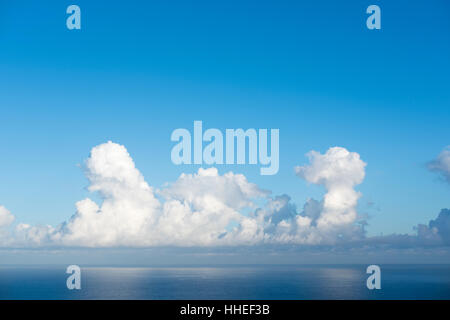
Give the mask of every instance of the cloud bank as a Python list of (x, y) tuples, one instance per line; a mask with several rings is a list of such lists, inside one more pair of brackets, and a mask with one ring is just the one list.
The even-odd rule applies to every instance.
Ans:
[[(324, 186), (326, 192), (322, 200), (308, 199), (300, 213), (287, 195), (272, 196), (270, 191), (264, 190), (247, 180), (244, 175), (230, 172), (220, 176), (216, 168), (200, 169), (195, 174), (183, 174), (174, 182), (161, 189), (155, 189), (147, 183), (124, 146), (109, 141), (93, 148), (85, 164), (85, 174), (89, 181), (89, 191), (100, 194), (101, 203), (97, 203), (89, 198), (77, 202), (75, 215), (58, 226), (36, 226), (20, 223), (11, 232), (7, 232), (14, 220), (13, 214), (0, 206), (0, 247), (40, 247), (57, 246), (80, 247), (156, 247), (160, 246), (193, 247), (204, 247), (250, 245), (276, 245), (283, 244), (315, 246), (366, 242), (363, 224), (358, 224), (357, 203), (361, 195), (354, 187), (363, 182), (366, 164), (357, 153), (338, 147), (331, 148), (324, 154), (312, 151), (308, 154), (309, 164), (294, 168), (297, 176), (310, 183)], [(449, 243), (450, 211), (443, 210), (437, 219), (430, 222), (428, 226), (419, 225), (417, 239), (427, 239), (434, 244)]]

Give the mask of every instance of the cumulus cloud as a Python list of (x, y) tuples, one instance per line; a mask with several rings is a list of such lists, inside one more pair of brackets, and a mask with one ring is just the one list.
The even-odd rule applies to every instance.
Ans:
[(419, 238), (425, 240), (429, 242), (436, 242), (441, 243), (446, 245), (450, 245), (450, 209), (442, 209), (437, 218), (433, 220), (430, 220), (428, 225), (419, 224), (417, 227), (418, 235)]
[(15, 219), (13, 215), (6, 208), (2, 206), (0, 206), (0, 247), (3, 242), (6, 245), (10, 240), (8, 236), (8, 227), (13, 223)]
[(231, 224), (245, 223), (246, 218), (240, 211), (245, 209), (250, 210), (256, 207), (254, 200), (258, 198), (266, 198), (269, 192), (262, 190), (256, 185), (247, 181), (246, 177), (240, 174), (227, 173), (221, 176), (216, 168), (204, 169), (200, 168), (197, 174), (182, 174), (175, 183), (160, 192), (165, 199), (163, 209), (156, 225), (156, 231), (165, 238), (158, 241), (172, 244), (193, 245), (204, 245), (233, 244), (230, 234)]
[(285, 195), (270, 199), (264, 208), (256, 211), (254, 221), (264, 221), (263, 240), (267, 243), (287, 243), (314, 245), (332, 244), (344, 241), (349, 241), (360, 239), (364, 234), (362, 226), (356, 224), (358, 217), (356, 209), (357, 203), (361, 195), (353, 188), (364, 180), (366, 163), (361, 160), (359, 154), (352, 152), (340, 147), (332, 147), (324, 154), (314, 151), (307, 154), (310, 164), (296, 167), (295, 171), (298, 176), (310, 183), (321, 185), (325, 186), (326, 192), (322, 200), (308, 199), (303, 208), (303, 212), (297, 212), (296, 206), (291, 203), (289, 196)]
[(14, 217), (5, 207), (1, 206), (0, 207), (0, 228), (4, 228), (7, 227), (12, 224), (15, 219)]
[(446, 181), (450, 183), (450, 146), (448, 146), (440, 153), (436, 159), (432, 161), (428, 164), (428, 168), (433, 171), (437, 172), (442, 175), (442, 177), (447, 180)]
[(230, 173), (219, 175), (217, 168), (201, 169), (196, 174), (183, 174), (172, 184), (161, 190), (155, 190), (147, 183), (124, 146), (109, 142), (93, 148), (85, 166), (87, 177), (90, 183), (89, 191), (98, 193), (102, 199), (101, 205), (88, 198), (76, 203), (76, 213), (66, 222), (55, 228), (49, 227), (37, 227), (21, 224), (16, 228), (16, 237), (22, 243), (29, 241), (36, 245), (54, 244), (72, 246), (102, 247), (119, 246), (151, 246), (166, 245), (189, 246), (204, 246), (236, 243), (230, 234), (230, 229), (233, 224), (245, 223), (245, 216), (239, 211), (245, 209), (252, 210), (256, 208), (254, 199), (267, 197), (270, 192), (262, 190), (254, 184), (247, 181), (246, 176)]
[[(0, 246), (51, 246), (96, 247), (213, 246), (258, 245), (264, 244), (325, 245), (364, 241), (364, 231), (362, 225), (358, 225), (357, 202), (362, 195), (354, 188), (364, 180), (366, 164), (357, 153), (338, 147), (331, 148), (324, 154), (313, 151), (308, 154), (309, 164), (295, 168), (296, 174), (307, 182), (324, 186), (325, 194), (322, 200), (308, 199), (300, 211), (287, 195), (272, 196), (269, 191), (260, 189), (256, 184), (249, 182), (244, 175), (231, 172), (221, 175), (216, 168), (200, 169), (194, 174), (183, 174), (174, 182), (156, 190), (147, 183), (124, 146), (109, 142), (93, 148), (85, 164), (85, 173), (89, 181), (89, 191), (96, 193), (102, 198), (99, 204), (89, 198), (76, 202), (76, 212), (70, 219), (58, 226), (33, 226), (21, 223), (16, 226), (11, 238), (1, 237)], [(448, 213), (444, 212), (427, 226), (418, 226), (419, 237), (438, 239), (448, 242)], [(0, 207), (0, 230), (12, 225), (14, 218), (5, 208)]]
[(356, 206), (361, 194), (353, 189), (364, 180), (366, 163), (361, 160), (359, 154), (354, 152), (350, 152), (344, 148), (338, 147), (331, 148), (323, 155), (312, 150), (308, 155), (311, 165), (296, 167), (295, 169), (298, 176), (303, 178), (308, 182), (325, 186), (327, 192), (323, 200), (321, 213), (317, 220), (317, 228), (324, 231), (332, 231), (351, 224), (355, 221), (357, 217)]
[(98, 192), (103, 201), (100, 206), (89, 198), (77, 202), (75, 215), (56, 232), (52, 236), (52, 240), (68, 245), (91, 246), (136, 245), (143, 241), (142, 237), (149, 230), (149, 226), (153, 224), (156, 218), (155, 214), (160, 205), (154, 194), (153, 189), (149, 186), (140, 172), (135, 166), (134, 162), (124, 146), (108, 142), (92, 149), (90, 157), (86, 162), (86, 175), (90, 182), (89, 191)]

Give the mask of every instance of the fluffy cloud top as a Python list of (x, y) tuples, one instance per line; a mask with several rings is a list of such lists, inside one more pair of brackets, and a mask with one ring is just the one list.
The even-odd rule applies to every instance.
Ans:
[(0, 205), (0, 246), (1, 248), (2, 244), (5, 246), (9, 244), (10, 240), (8, 236), (7, 229), (14, 221), (15, 219), (13, 215), (4, 207)]
[[(361, 194), (353, 188), (364, 180), (366, 165), (358, 154), (339, 147), (330, 148), (324, 155), (314, 151), (308, 153), (309, 165), (295, 167), (296, 174), (310, 183), (324, 185), (326, 192), (322, 200), (309, 199), (300, 213), (287, 195), (275, 196), (248, 181), (244, 175), (230, 172), (220, 176), (216, 168), (200, 169), (195, 174), (182, 174), (176, 181), (160, 190), (155, 190), (147, 183), (124, 146), (109, 142), (93, 148), (85, 166), (90, 192), (97, 192), (103, 200), (99, 204), (89, 198), (76, 202), (76, 213), (67, 221), (56, 227), (18, 224), (8, 239), (4, 234), (0, 239), (0, 246), (34, 246), (125, 247), (178, 246), (222, 246), (268, 244), (302, 244), (313, 245), (332, 244), (365, 239), (362, 227), (356, 224), (358, 218), (356, 207)], [(423, 237), (448, 232), (448, 213), (442, 213), (440, 217), (426, 226), (422, 226), (419, 232)], [(0, 206), (0, 229), (10, 226), (15, 218), (4, 208)]]
[[(327, 191), (323, 201), (309, 200), (300, 214), (287, 195), (271, 197), (270, 193), (249, 182), (244, 175), (230, 172), (220, 176), (216, 168), (200, 169), (194, 174), (183, 174), (173, 183), (161, 190), (155, 190), (147, 183), (124, 146), (109, 142), (93, 148), (85, 166), (90, 192), (98, 192), (102, 199), (100, 205), (88, 198), (76, 203), (76, 213), (67, 221), (56, 227), (19, 224), (15, 229), (12, 242), (23, 245), (55, 245), (101, 247), (124, 246), (206, 246), (275, 243), (317, 244), (322, 243), (333, 243), (345, 234), (354, 234), (356, 230), (353, 225), (356, 218), (356, 204), (360, 195), (352, 188), (364, 178), (365, 163), (359, 159), (359, 155), (342, 148), (331, 148), (324, 156), (314, 151), (309, 154), (311, 165), (296, 168), (298, 175), (310, 182), (324, 185)], [(12, 215), (3, 208), (0, 212), (0, 224), (12, 224)], [(266, 203), (261, 209), (257, 204), (262, 201)]]
[(328, 193), (324, 196), (322, 212), (320, 216), (317, 220), (317, 225), (319, 229), (334, 229), (341, 226), (348, 225), (355, 221), (357, 216), (356, 209), (357, 202), (361, 195), (353, 189), (364, 180), (366, 163), (361, 160), (359, 154), (352, 152), (340, 147), (331, 148), (323, 155), (317, 152), (312, 151), (308, 154), (311, 164), (307, 166), (296, 167), (295, 169), (298, 176), (311, 183), (324, 185)]
[(15, 219), (14, 217), (5, 207), (1, 206), (0, 207), (0, 228), (6, 227), (12, 224)]
[(231, 245), (239, 243), (240, 233), (245, 234), (247, 229), (232, 230), (232, 226), (244, 222), (247, 218), (240, 211), (246, 209), (250, 211), (256, 208), (254, 198), (267, 198), (269, 193), (258, 188), (255, 184), (248, 182), (244, 175), (230, 173), (221, 176), (215, 168), (201, 169), (195, 174), (182, 174), (175, 182), (164, 189), (157, 192), (145, 181), (125, 147), (114, 143), (109, 142), (93, 148), (86, 164), (86, 175), (90, 182), (89, 191), (98, 192), (102, 199), (101, 205), (88, 198), (78, 202), (76, 206), (76, 212), (70, 220), (55, 228), (49, 227), (37, 227), (21, 224), (16, 228), (15, 237), (23, 243), (76, 246), (97, 247), (128, 246), (134, 247), (167, 245), (186, 246), (203, 246), (227, 244)]
[(151, 224), (155, 221), (155, 213), (160, 205), (154, 195), (153, 190), (145, 181), (141, 173), (137, 170), (131, 157), (123, 146), (109, 142), (93, 148), (89, 158), (86, 162), (86, 175), (90, 182), (89, 191), (98, 192), (104, 201), (100, 206), (90, 199), (79, 201), (76, 205), (77, 211), (70, 221), (62, 226), (59, 231), (54, 234), (52, 238), (68, 245), (91, 246), (135, 245), (139, 243)]
[(450, 146), (448, 146), (439, 154), (437, 158), (428, 164), (429, 169), (433, 171), (435, 171), (441, 174), (446, 180), (446, 181), (450, 183)]

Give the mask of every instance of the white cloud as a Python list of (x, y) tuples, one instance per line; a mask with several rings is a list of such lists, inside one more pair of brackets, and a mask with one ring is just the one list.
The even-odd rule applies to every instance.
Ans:
[(244, 175), (229, 173), (220, 176), (215, 168), (201, 169), (195, 174), (183, 174), (172, 184), (156, 193), (165, 200), (159, 200), (155, 194), (155, 190), (147, 184), (125, 148), (125, 147), (111, 142), (92, 148), (90, 157), (86, 162), (86, 174), (90, 182), (89, 190), (100, 194), (103, 200), (100, 206), (89, 198), (76, 203), (77, 212), (69, 221), (54, 229), (47, 235), (29, 226), (20, 226), (19, 234), (27, 234), (26, 238), (39, 243), (47, 240), (51, 244), (55, 243), (72, 246), (105, 247), (112, 246), (155, 246), (159, 245), (200, 246), (227, 244), (234, 243), (226, 235), (229, 224), (241, 222), (245, 217), (239, 211), (246, 208), (251, 209), (255, 207), (253, 199), (266, 197), (268, 192), (259, 189), (255, 184), (249, 183)]
[(357, 218), (356, 206), (361, 194), (353, 189), (364, 180), (366, 163), (361, 160), (359, 154), (354, 152), (350, 152), (344, 148), (338, 147), (332, 147), (324, 154), (312, 151), (308, 154), (311, 164), (307, 166), (296, 167), (295, 170), (298, 176), (303, 178), (307, 181), (315, 184), (324, 185), (327, 191), (321, 204), (320, 214), (317, 213), (319, 209), (317, 203), (311, 202), (306, 205), (309, 205), (306, 209), (315, 213), (313, 215), (317, 230), (320, 234), (321, 239), (329, 242), (334, 240), (338, 236), (342, 236), (353, 229), (353, 224)]
[(240, 174), (227, 173), (221, 176), (215, 168), (204, 169), (200, 168), (197, 174), (182, 174), (176, 182), (160, 192), (165, 199), (161, 215), (156, 226), (158, 233), (164, 236), (165, 242), (182, 245), (207, 245), (232, 244), (233, 240), (227, 230), (233, 222), (246, 224), (246, 217), (239, 211), (245, 209), (250, 210), (255, 207), (254, 199), (266, 197), (269, 193), (260, 189), (254, 184), (247, 181), (246, 177)]
[(439, 154), (437, 158), (429, 163), (428, 166), (430, 170), (435, 171), (441, 174), (446, 180), (446, 181), (450, 183), (450, 146), (448, 146)]
[(150, 226), (155, 223), (156, 213), (161, 203), (154, 196), (153, 190), (145, 181), (141, 173), (137, 170), (133, 161), (124, 146), (109, 142), (93, 148), (90, 156), (86, 163), (86, 175), (90, 182), (89, 191), (98, 192), (104, 201), (100, 206), (90, 199), (84, 199), (76, 204), (76, 214), (51, 237), (55, 241), (59, 241), (67, 245), (92, 246), (112, 246), (116, 245), (131, 246), (141, 244), (143, 235), (147, 235)]
[[(131, 247), (154, 246), (212, 246), (273, 243), (316, 244), (328, 244), (359, 237), (362, 231), (354, 224), (357, 218), (356, 205), (360, 194), (353, 188), (363, 180), (365, 164), (356, 153), (337, 147), (329, 149), (324, 155), (313, 151), (308, 154), (311, 164), (296, 168), (297, 175), (309, 182), (326, 186), (326, 193), (322, 201), (311, 199), (305, 204), (303, 211), (299, 214), (287, 195), (271, 197), (270, 193), (249, 182), (244, 175), (230, 172), (220, 176), (216, 168), (200, 169), (195, 174), (182, 174), (175, 182), (160, 190), (155, 190), (147, 183), (124, 146), (109, 142), (93, 148), (85, 166), (90, 192), (98, 192), (102, 199), (100, 205), (88, 198), (76, 203), (76, 213), (66, 222), (55, 228), (48, 226), (37, 227), (19, 223), (15, 230), (14, 240), (17, 245), (40, 246), (63, 245), (68, 246), (105, 247), (122, 246)], [(8, 224), (12, 222), (10, 215), (0, 212), (0, 224), (3, 216), (8, 216)], [(262, 201), (266, 203), (261, 209), (256, 205)]]
[(12, 224), (15, 219), (14, 217), (5, 207), (1, 206), (0, 207), (0, 228), (8, 227), (8, 226)]
[(8, 232), (8, 227), (13, 223), (15, 219), (13, 215), (4, 207), (0, 205), (0, 246), (2, 246), (2, 242), (5, 246), (6, 245), (10, 242), (10, 238)]

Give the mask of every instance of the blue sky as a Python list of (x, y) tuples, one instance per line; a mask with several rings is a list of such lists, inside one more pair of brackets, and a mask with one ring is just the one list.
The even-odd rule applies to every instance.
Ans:
[[(108, 1), (76, 1), (82, 12), (82, 31), (68, 31), (65, 25), (67, 3), (59, 1), (17, 1), (0, 3), (0, 148), (0, 203), (12, 211), (18, 220), (32, 224), (59, 224), (75, 212), (74, 204), (88, 195), (87, 182), (79, 165), (87, 158), (92, 147), (110, 140), (125, 145), (145, 178), (154, 187), (177, 179), (181, 172), (197, 172), (197, 166), (174, 166), (170, 160), (170, 133), (177, 128), (192, 128), (194, 120), (202, 120), (205, 128), (280, 128), (280, 172), (274, 176), (259, 176), (259, 166), (219, 166), (220, 174), (230, 170), (245, 174), (249, 180), (277, 194), (288, 193), (300, 208), (309, 196), (319, 199), (324, 193), (323, 187), (310, 185), (296, 177), (293, 167), (307, 163), (305, 155), (310, 150), (325, 152), (329, 147), (341, 146), (358, 153), (367, 164), (365, 181), (356, 188), (364, 194), (359, 203), (359, 212), (370, 214), (368, 235), (412, 232), (413, 226), (434, 219), (442, 208), (449, 208), (450, 187), (427, 170), (426, 164), (437, 156), (450, 142), (450, 22), (448, 18), (449, 4), (445, 1), (317, 1), (302, 5), (297, 1), (242, 1), (150, 1), (131, 1), (116, 3)], [(368, 30), (365, 23), (367, 6), (376, 3), (382, 8), (382, 30)]]

